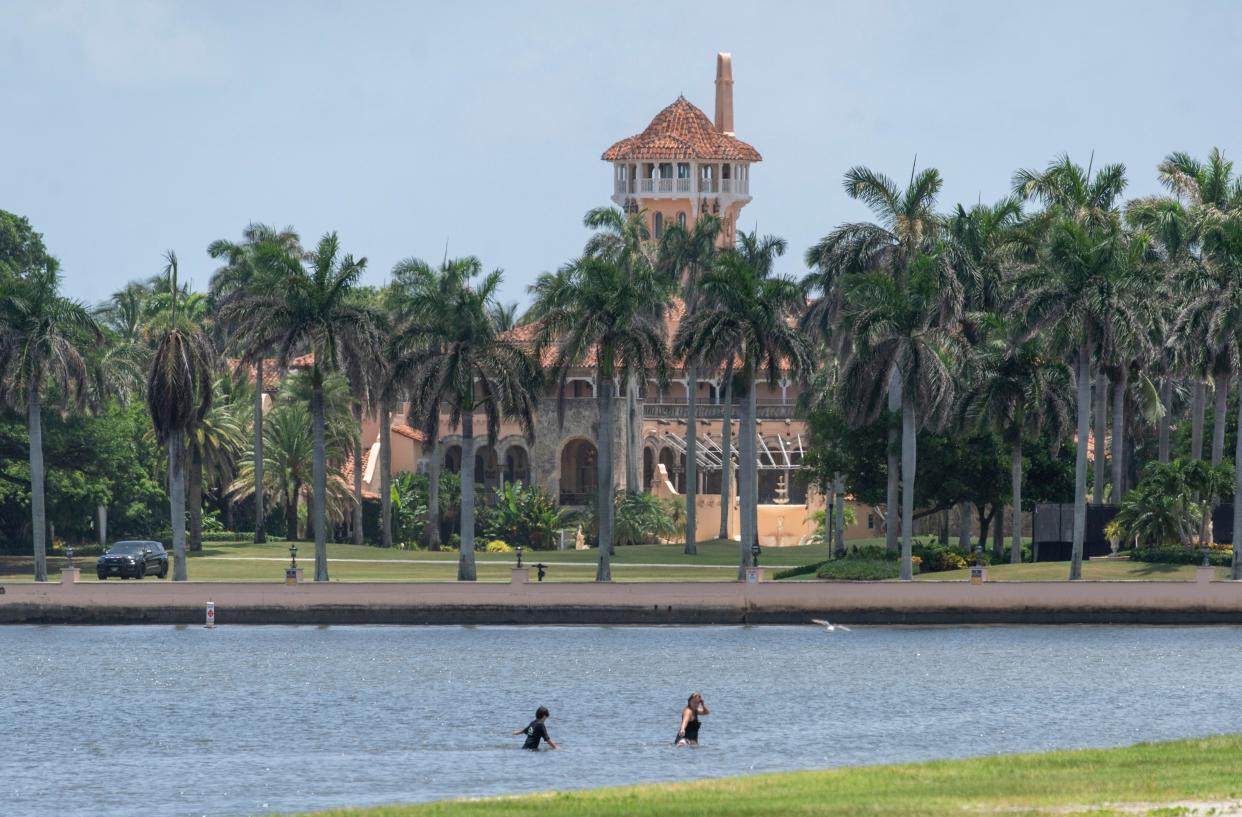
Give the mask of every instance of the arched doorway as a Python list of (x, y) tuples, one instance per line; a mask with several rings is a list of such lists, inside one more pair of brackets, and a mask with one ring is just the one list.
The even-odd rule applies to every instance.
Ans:
[(461, 467), (461, 449), (460, 445), (452, 445), (445, 448), (444, 454), (443, 469), (447, 472), (455, 474), (460, 473)]
[(484, 445), (477, 448), (475, 452), (475, 481), (485, 487), (494, 490), (498, 487), (500, 475), (497, 456), (495, 451), (491, 446)]
[(504, 477), (506, 482), (518, 482), (528, 486), (530, 482), (529, 456), (525, 448), (519, 445), (513, 445), (505, 453)]
[(583, 438), (577, 438), (566, 443), (562, 449), (560, 461), (560, 503), (566, 505), (587, 505), (596, 491), (597, 481), (597, 449), (591, 441)]
[(655, 469), (655, 457), (653, 449), (649, 447), (643, 447), (643, 467), (642, 482), (644, 492), (651, 492)]

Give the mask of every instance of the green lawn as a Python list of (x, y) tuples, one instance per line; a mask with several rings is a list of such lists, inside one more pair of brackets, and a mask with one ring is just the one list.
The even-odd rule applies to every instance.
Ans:
[[(697, 556), (686, 556), (682, 544), (619, 546), (613, 560), (613, 574), (616, 581), (728, 581), (736, 578), (739, 544), (728, 539), (699, 543)], [(455, 579), (458, 553), (392, 549), (347, 544), (329, 544), (330, 574), (335, 581), (450, 581)], [(190, 554), (189, 575), (194, 580), (239, 581), (281, 581), (288, 561), (288, 543), (281, 540), (260, 545), (247, 542), (206, 543), (203, 552)], [(1134, 563), (1124, 560), (1089, 560), (1084, 563), (1084, 580), (1195, 580), (1194, 566)], [(547, 563), (546, 581), (588, 581), (593, 580), (598, 551), (524, 551), (524, 564)], [(999, 565), (989, 568), (990, 581), (1065, 580), (1069, 563)], [(773, 569), (810, 563), (823, 559), (823, 548), (816, 545), (765, 549), (760, 564)], [(480, 581), (507, 581), (516, 557), (512, 554), (476, 553)], [(27, 581), (33, 579), (30, 556), (0, 556), (0, 581)], [(969, 579), (969, 570), (923, 574), (917, 581), (957, 581)], [(299, 563), (308, 571), (313, 570), (313, 543), (299, 541)], [(94, 556), (76, 559), (84, 580), (94, 581)], [(49, 573), (53, 581), (66, 562), (62, 557), (49, 558)], [(1228, 568), (1217, 568), (1217, 577), (1228, 578)], [(882, 538), (858, 543), (881, 544)], [(813, 580), (814, 576), (800, 576), (796, 580)]]
[[(563, 793), (320, 812), (315, 817), (733, 817), (785, 816), (958, 817), (965, 815), (1045, 815), (1107, 817), (1125, 815), (1152, 817), (1199, 814), (1236, 815), (1241, 809), (1242, 774), (1237, 773), (1242, 752), (1242, 734), (1114, 749), (1003, 756), (905, 765), (841, 769)], [(1197, 801), (1198, 807), (1178, 805), (1179, 801)]]
[[(736, 578), (739, 544), (728, 539), (699, 543), (697, 556), (686, 556), (682, 544), (619, 546), (613, 560), (613, 576), (617, 581), (728, 581)], [(330, 574), (334, 580), (355, 581), (446, 581), (455, 579), (458, 553), (392, 549), (346, 544), (329, 544)], [(188, 571), (194, 580), (271, 581), (283, 580), (283, 571), (288, 562), (288, 543), (281, 541), (257, 545), (250, 542), (205, 543), (203, 552), (190, 554)], [(527, 566), (541, 561), (549, 566), (545, 581), (592, 581), (599, 552), (566, 550), (562, 551), (524, 551), (523, 560)], [(822, 559), (822, 548), (803, 546), (765, 550), (760, 564), (786, 567)], [(507, 581), (516, 559), (515, 554), (476, 553), (480, 581)], [(7, 581), (30, 581), (32, 573), (30, 556), (0, 556), (0, 579)], [(308, 572), (313, 570), (314, 543), (298, 542), (298, 561)], [(84, 580), (94, 581), (94, 556), (76, 559)], [(53, 579), (66, 562), (61, 556), (49, 559), (49, 573)]]

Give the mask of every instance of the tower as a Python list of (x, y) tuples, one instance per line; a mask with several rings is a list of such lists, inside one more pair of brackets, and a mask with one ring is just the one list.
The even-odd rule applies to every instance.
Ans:
[(670, 224), (691, 227), (703, 213), (721, 218), (720, 246), (732, 246), (736, 239), (736, 223), (739, 212), (750, 200), (749, 173), (751, 164), (763, 161), (757, 150), (734, 136), (732, 56), (723, 52), (716, 55), (715, 122), (682, 96), (656, 115), (644, 131), (615, 143), (600, 157), (614, 166), (614, 202), (628, 213), (647, 212), (652, 237), (658, 239)]

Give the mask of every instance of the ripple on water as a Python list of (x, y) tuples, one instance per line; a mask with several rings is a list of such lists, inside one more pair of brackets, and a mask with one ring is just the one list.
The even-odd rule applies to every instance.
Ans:
[[(125, 817), (137, 813), (215, 817), (938, 757), (1127, 743), (1242, 730), (1242, 685), (1221, 680), (1242, 678), (1242, 628), (865, 628), (829, 635), (816, 628), (221, 627), (211, 631), (196, 627), (0, 627), (0, 735), (20, 737), (0, 742), (0, 782), (9, 813), (43, 817)], [(672, 749), (680, 706), (697, 689), (710, 705), (699, 750)], [(510, 731), (526, 724), (539, 703), (552, 709), (551, 732), (564, 752), (524, 754)], [(129, 781), (124, 770), (140, 765), (160, 786)], [(1163, 708), (1118, 706), (1125, 700), (1176, 702)]]

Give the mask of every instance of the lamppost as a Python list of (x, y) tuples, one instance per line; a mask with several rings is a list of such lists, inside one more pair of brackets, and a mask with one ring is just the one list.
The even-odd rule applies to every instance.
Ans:
[(759, 567), (759, 558), (761, 551), (761, 549), (757, 539), (752, 544), (750, 550), (752, 557), (752, 567)]
[(291, 562), (290, 569), (297, 569), (296, 561), (297, 549), (296, 543), (290, 544), (289, 551)]
[(516, 550), (517, 562), (516, 567), (520, 569), (522, 566), (522, 553), (523, 549), (521, 545), (517, 545)]

